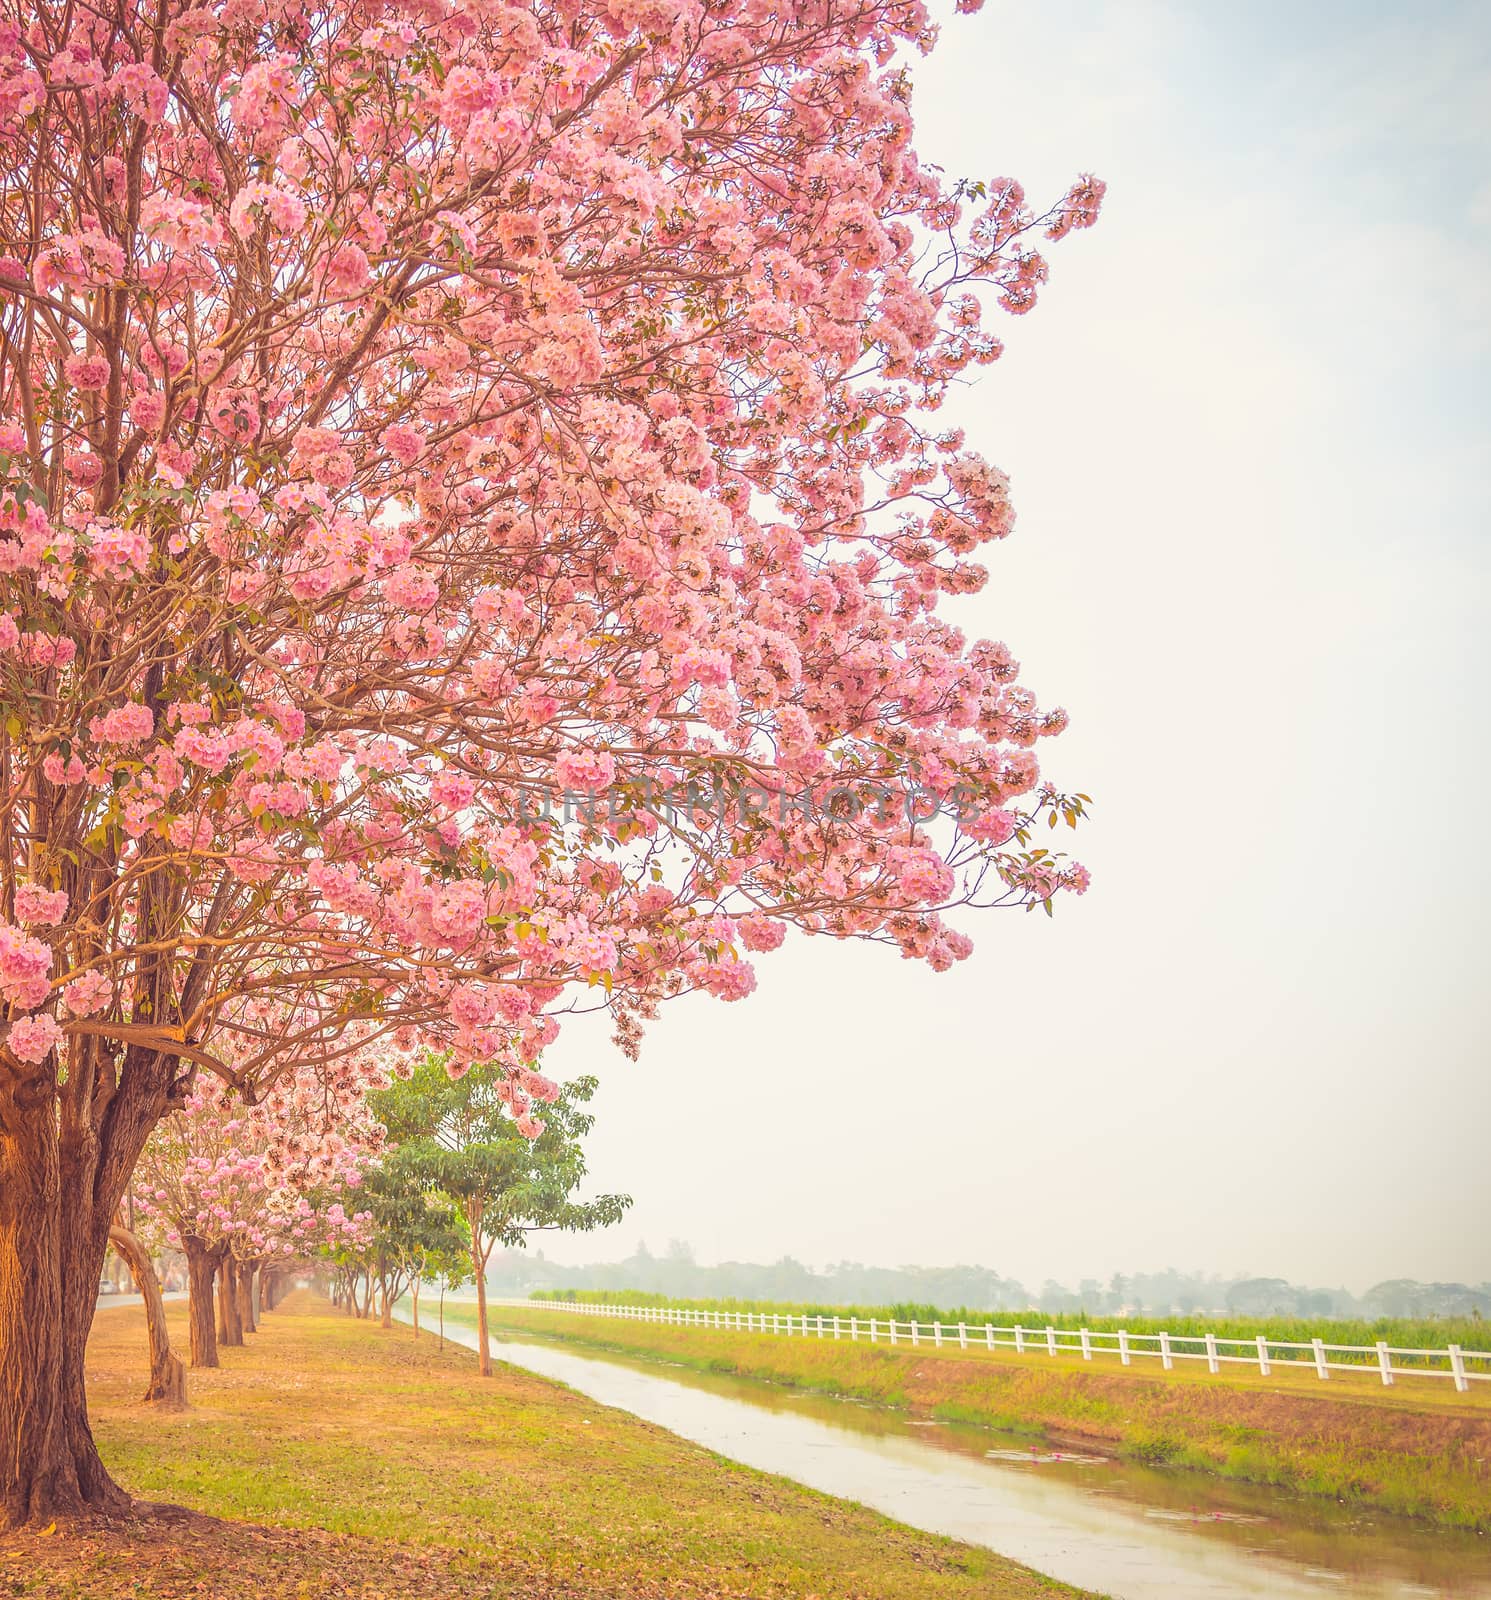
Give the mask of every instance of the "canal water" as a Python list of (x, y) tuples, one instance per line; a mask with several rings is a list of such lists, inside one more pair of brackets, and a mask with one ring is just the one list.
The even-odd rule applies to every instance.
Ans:
[[(816, 1490), (864, 1504), (912, 1526), (982, 1545), (1058, 1579), (1122, 1600), (1473, 1600), (1491, 1600), (1491, 1538), (1429, 1528), (1278, 1491), (1118, 1461), (1077, 1445), (1067, 1449), (971, 1426), (926, 1424), (868, 1404), (796, 1391), (504, 1334), (494, 1339), (494, 1357), (564, 1384), (603, 1404), (622, 1409), (745, 1465), (794, 1479)], [(475, 1332), (447, 1319), (446, 1338), (472, 1348)]]

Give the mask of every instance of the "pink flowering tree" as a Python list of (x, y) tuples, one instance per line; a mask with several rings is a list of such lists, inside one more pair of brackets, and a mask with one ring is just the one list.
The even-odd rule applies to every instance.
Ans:
[(950, 184), (914, 156), (907, 62), (935, 36), (921, 0), (833, 0), (766, 10), (734, 0), (537, 0), (528, 8), (422, 0), (300, 6), (125, 0), (102, 11), (47, 0), (0, 0), (0, 1230), (0, 1526), (126, 1503), (100, 1463), (87, 1425), (82, 1356), (110, 1222), (149, 1133), (210, 1075), (249, 1104), (382, 1041), (512, 1073), (525, 1133), (539, 1134), (525, 1080), (568, 1007), (607, 1005), (628, 1051), (660, 1001), (693, 990), (739, 999), (787, 930), (882, 941), (942, 969), (970, 949), (947, 915), (959, 905), (1043, 906), (1087, 879), (1031, 832), (1083, 807), (1042, 780), (1034, 746), (1065, 722), (1022, 685), (1009, 648), (966, 638), (937, 608), (985, 582), (979, 552), (1014, 523), (1006, 479), (936, 415), (951, 382), (1000, 354), (982, 303), (1024, 314), (1047, 275), (1039, 244), (1094, 221), (1103, 185), (1087, 177), (1042, 210), (1012, 180)]
[(362, 1244), (368, 1217), (343, 1205), (383, 1146), (383, 1129), (367, 1107), (366, 1091), (386, 1086), (387, 1078), (374, 1061), (353, 1056), (329, 1071), (286, 1074), (253, 1108), (245, 1108), (214, 1078), (203, 1079), (185, 1106), (158, 1125), (136, 1169), (135, 1194), (155, 1242), (184, 1252), (188, 1264), (190, 1364), (194, 1367), (218, 1366), (218, 1345), (239, 1345), (255, 1325), (254, 1273), (281, 1261), (309, 1256), (334, 1243)]

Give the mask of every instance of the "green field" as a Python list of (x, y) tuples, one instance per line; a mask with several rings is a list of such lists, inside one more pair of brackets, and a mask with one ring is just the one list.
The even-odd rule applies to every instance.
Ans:
[[(0, 1539), (0, 1594), (38, 1600), (242, 1600), (270, 1594), (288, 1600), (795, 1600), (853, 1596), (868, 1600), (1053, 1600), (1078, 1593), (986, 1551), (906, 1528), (870, 1511), (732, 1463), (646, 1423), (508, 1366), (481, 1380), (469, 1352), (346, 1317), (302, 1292), (268, 1317), (243, 1349), (224, 1350), (221, 1369), (190, 1373), (190, 1410), (164, 1416), (139, 1403), (145, 1360), (144, 1316), (136, 1307), (101, 1311), (89, 1349), (90, 1412), (103, 1459), (133, 1495), (190, 1509), (108, 1529), (69, 1528)], [(185, 1307), (173, 1303), (168, 1311), (178, 1348), (185, 1344)]]
[[(979, 1310), (908, 1302), (885, 1305), (837, 1305), (821, 1303), (732, 1299), (684, 1299), (635, 1291), (535, 1290), (531, 1298), (585, 1303), (750, 1313), (888, 1320), (984, 1329), (985, 1324), (1007, 1329), (1017, 1324), (1037, 1339), (1048, 1326), (1062, 1332), (1077, 1332), (1084, 1327), (1096, 1333), (1169, 1334), (1176, 1341), (1203, 1341), (1208, 1333), (1219, 1339), (1255, 1340), (1260, 1334), (1270, 1342), (1308, 1345), (1316, 1336), (1333, 1345), (1374, 1346), (1380, 1341), (1399, 1349), (1436, 1351), (1441, 1368), (1449, 1344), (1491, 1357), (1491, 1325), (1478, 1318), (1301, 1319), (1288, 1317), (1251, 1318), (1180, 1315), (1157, 1317)], [(1356, 1356), (1332, 1355), (1331, 1360), (1376, 1367), (1375, 1353)], [(1491, 1372), (1491, 1359), (1470, 1363), (1475, 1370)], [(1394, 1358), (1394, 1364), (1408, 1367), (1418, 1364), (1412, 1357)]]
[[(1461, 1396), (1447, 1381), (1409, 1377), (1387, 1390), (1372, 1373), (1337, 1374), (1325, 1385), (1308, 1372), (1278, 1371), (1268, 1379), (1239, 1368), (1215, 1377), (1191, 1365), (1166, 1374), (1153, 1362), (1127, 1369), (1070, 1356), (971, 1351), (900, 1346), (674, 1326), (505, 1306), (492, 1309), (494, 1326), (715, 1372), (866, 1400), (932, 1417), (1062, 1440), (1083, 1439), (1147, 1462), (1176, 1466), (1371, 1506), (1453, 1527), (1491, 1528), (1491, 1395), (1484, 1384)], [(470, 1323), (474, 1313), (468, 1305), (447, 1303), (446, 1317)]]

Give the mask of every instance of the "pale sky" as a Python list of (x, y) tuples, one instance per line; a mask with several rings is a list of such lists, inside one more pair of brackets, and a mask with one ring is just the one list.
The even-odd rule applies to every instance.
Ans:
[(1072, 728), (1041, 748), (1049, 775), (1097, 801), (1077, 848), (1096, 882), (1049, 921), (1015, 912), (964, 916), (976, 954), (941, 977), (882, 948), (799, 940), (756, 960), (759, 990), (740, 1005), (694, 998), (667, 1008), (633, 1067), (588, 1022), (569, 1022), (549, 1067), (601, 1075), (591, 1161), (596, 1187), (630, 1190), (635, 1210), (609, 1235), (544, 1243), (562, 1261), (604, 1260), (685, 1237), (701, 1259), (982, 1263), (1028, 1284), (1173, 1266), (1361, 1288), (1386, 1277), (1491, 1278), (1487, 807), (1488, 350), (1491, 346), (1491, 24), (1483, 7), (1054, 1), (947, 20), (942, 49), (916, 67), (919, 150), (955, 175), (1019, 177), (1034, 199), (1055, 198), (1080, 169), (1109, 181), (1103, 220), (1051, 250), (1052, 281), (1034, 315), (1000, 321), (1008, 352), (956, 406), (971, 443), (1012, 475), (1020, 525), (990, 556), (991, 583), (954, 613), (967, 630), (1009, 642), (1043, 701), (1070, 709)]

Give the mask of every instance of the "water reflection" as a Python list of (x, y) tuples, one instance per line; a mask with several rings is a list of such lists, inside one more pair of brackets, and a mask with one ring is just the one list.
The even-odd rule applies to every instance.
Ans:
[[(1069, 1447), (956, 1423), (925, 1424), (864, 1402), (815, 1395), (679, 1366), (544, 1343), (527, 1330), (500, 1338), (496, 1355), (744, 1463), (875, 1508), (907, 1524), (981, 1544), (1057, 1578), (1125, 1600), (1312, 1600), (1327, 1594), (1362, 1600), (1441, 1597), (1445, 1600), (1491, 1600), (1491, 1541), (1269, 1489), (1159, 1469), (1097, 1455), (1086, 1441)], [(468, 1347), (475, 1339), (469, 1330), (446, 1322), (447, 1336)]]

